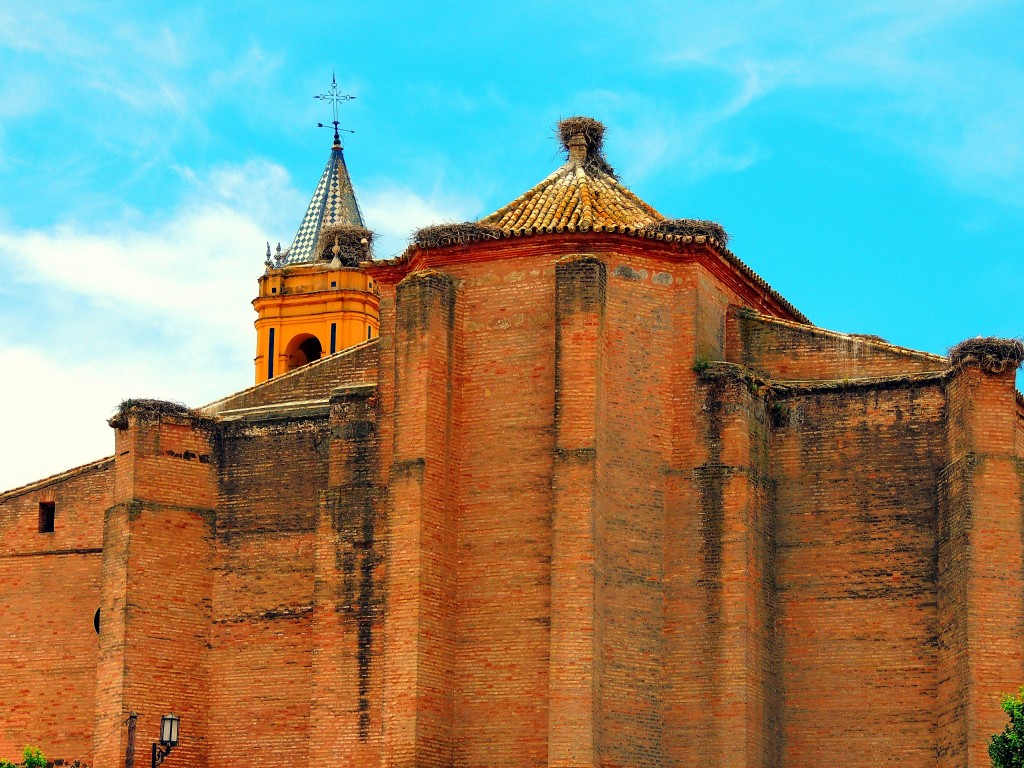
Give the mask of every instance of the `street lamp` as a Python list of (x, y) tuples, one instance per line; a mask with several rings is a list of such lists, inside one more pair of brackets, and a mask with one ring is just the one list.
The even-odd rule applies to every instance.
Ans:
[(161, 764), (173, 748), (179, 744), (179, 717), (171, 714), (162, 716), (160, 731), (160, 743), (152, 743), (152, 760), (151, 767), (156, 768)]

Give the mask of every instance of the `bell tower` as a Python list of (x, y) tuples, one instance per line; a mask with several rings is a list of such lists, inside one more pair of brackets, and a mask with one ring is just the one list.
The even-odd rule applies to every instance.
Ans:
[(379, 335), (379, 295), (374, 279), (361, 268), (361, 264), (371, 261), (373, 233), (365, 227), (345, 162), (338, 126), (336, 107), (338, 101), (350, 98), (338, 95), (336, 83), (332, 82), (331, 92), (320, 97), (335, 104), (334, 141), (326, 167), (290, 247), (273, 255), (268, 242), (264, 274), (259, 280), (259, 293), (253, 303), (258, 315), (255, 325), (257, 334), (256, 384)]

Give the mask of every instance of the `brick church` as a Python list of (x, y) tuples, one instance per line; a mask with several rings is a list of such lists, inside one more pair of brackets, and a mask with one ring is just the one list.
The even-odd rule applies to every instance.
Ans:
[(987, 766), (986, 741), (1006, 722), (998, 698), (1024, 684), (1024, 402), (1013, 381), (1024, 352), (1020, 342), (988, 338), (961, 342), (945, 358), (815, 326), (729, 250), (724, 230), (711, 222), (667, 217), (628, 191), (604, 157), (600, 122), (573, 117), (558, 126), (567, 161), (533, 188), (480, 221), (427, 227), (394, 259), (376, 260), (338, 141), (291, 248), (268, 253), (256, 300), (256, 385), (198, 409), (150, 400), (126, 400), (111, 420), (113, 455), (0, 495), (0, 758), (17, 759), (26, 744), (38, 745), (53, 762), (120, 768), (131, 751), (127, 719), (138, 712), (134, 765), (148, 765), (162, 714), (180, 716), (180, 742), (165, 759), (167, 768), (270, 766), (448, 767), (714, 766), (744, 768)]

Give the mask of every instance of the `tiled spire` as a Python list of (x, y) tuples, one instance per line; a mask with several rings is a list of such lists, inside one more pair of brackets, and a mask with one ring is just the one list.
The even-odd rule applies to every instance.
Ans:
[(602, 149), (604, 126), (590, 117), (572, 117), (559, 122), (559, 135), (568, 160), (565, 164), (533, 188), (495, 212), (480, 220), (480, 224), (495, 227), (506, 233), (584, 231), (626, 227), (641, 229), (663, 220), (663, 216), (621, 184), (605, 159)]
[(292, 264), (316, 261), (319, 255), (315, 247), (325, 226), (337, 224), (361, 228), (365, 226), (343, 156), (343, 150), (336, 134), (335, 141), (326, 167), (291, 246), (284, 254), (283, 264)]

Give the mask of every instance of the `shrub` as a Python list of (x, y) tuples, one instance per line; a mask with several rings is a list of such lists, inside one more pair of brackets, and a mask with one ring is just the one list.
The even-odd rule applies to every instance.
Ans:
[(991, 737), (988, 750), (992, 763), (993, 768), (1024, 768), (1024, 687), (1015, 695), (1008, 695), (1002, 698), (1001, 706), (1010, 720), (1002, 732)]

